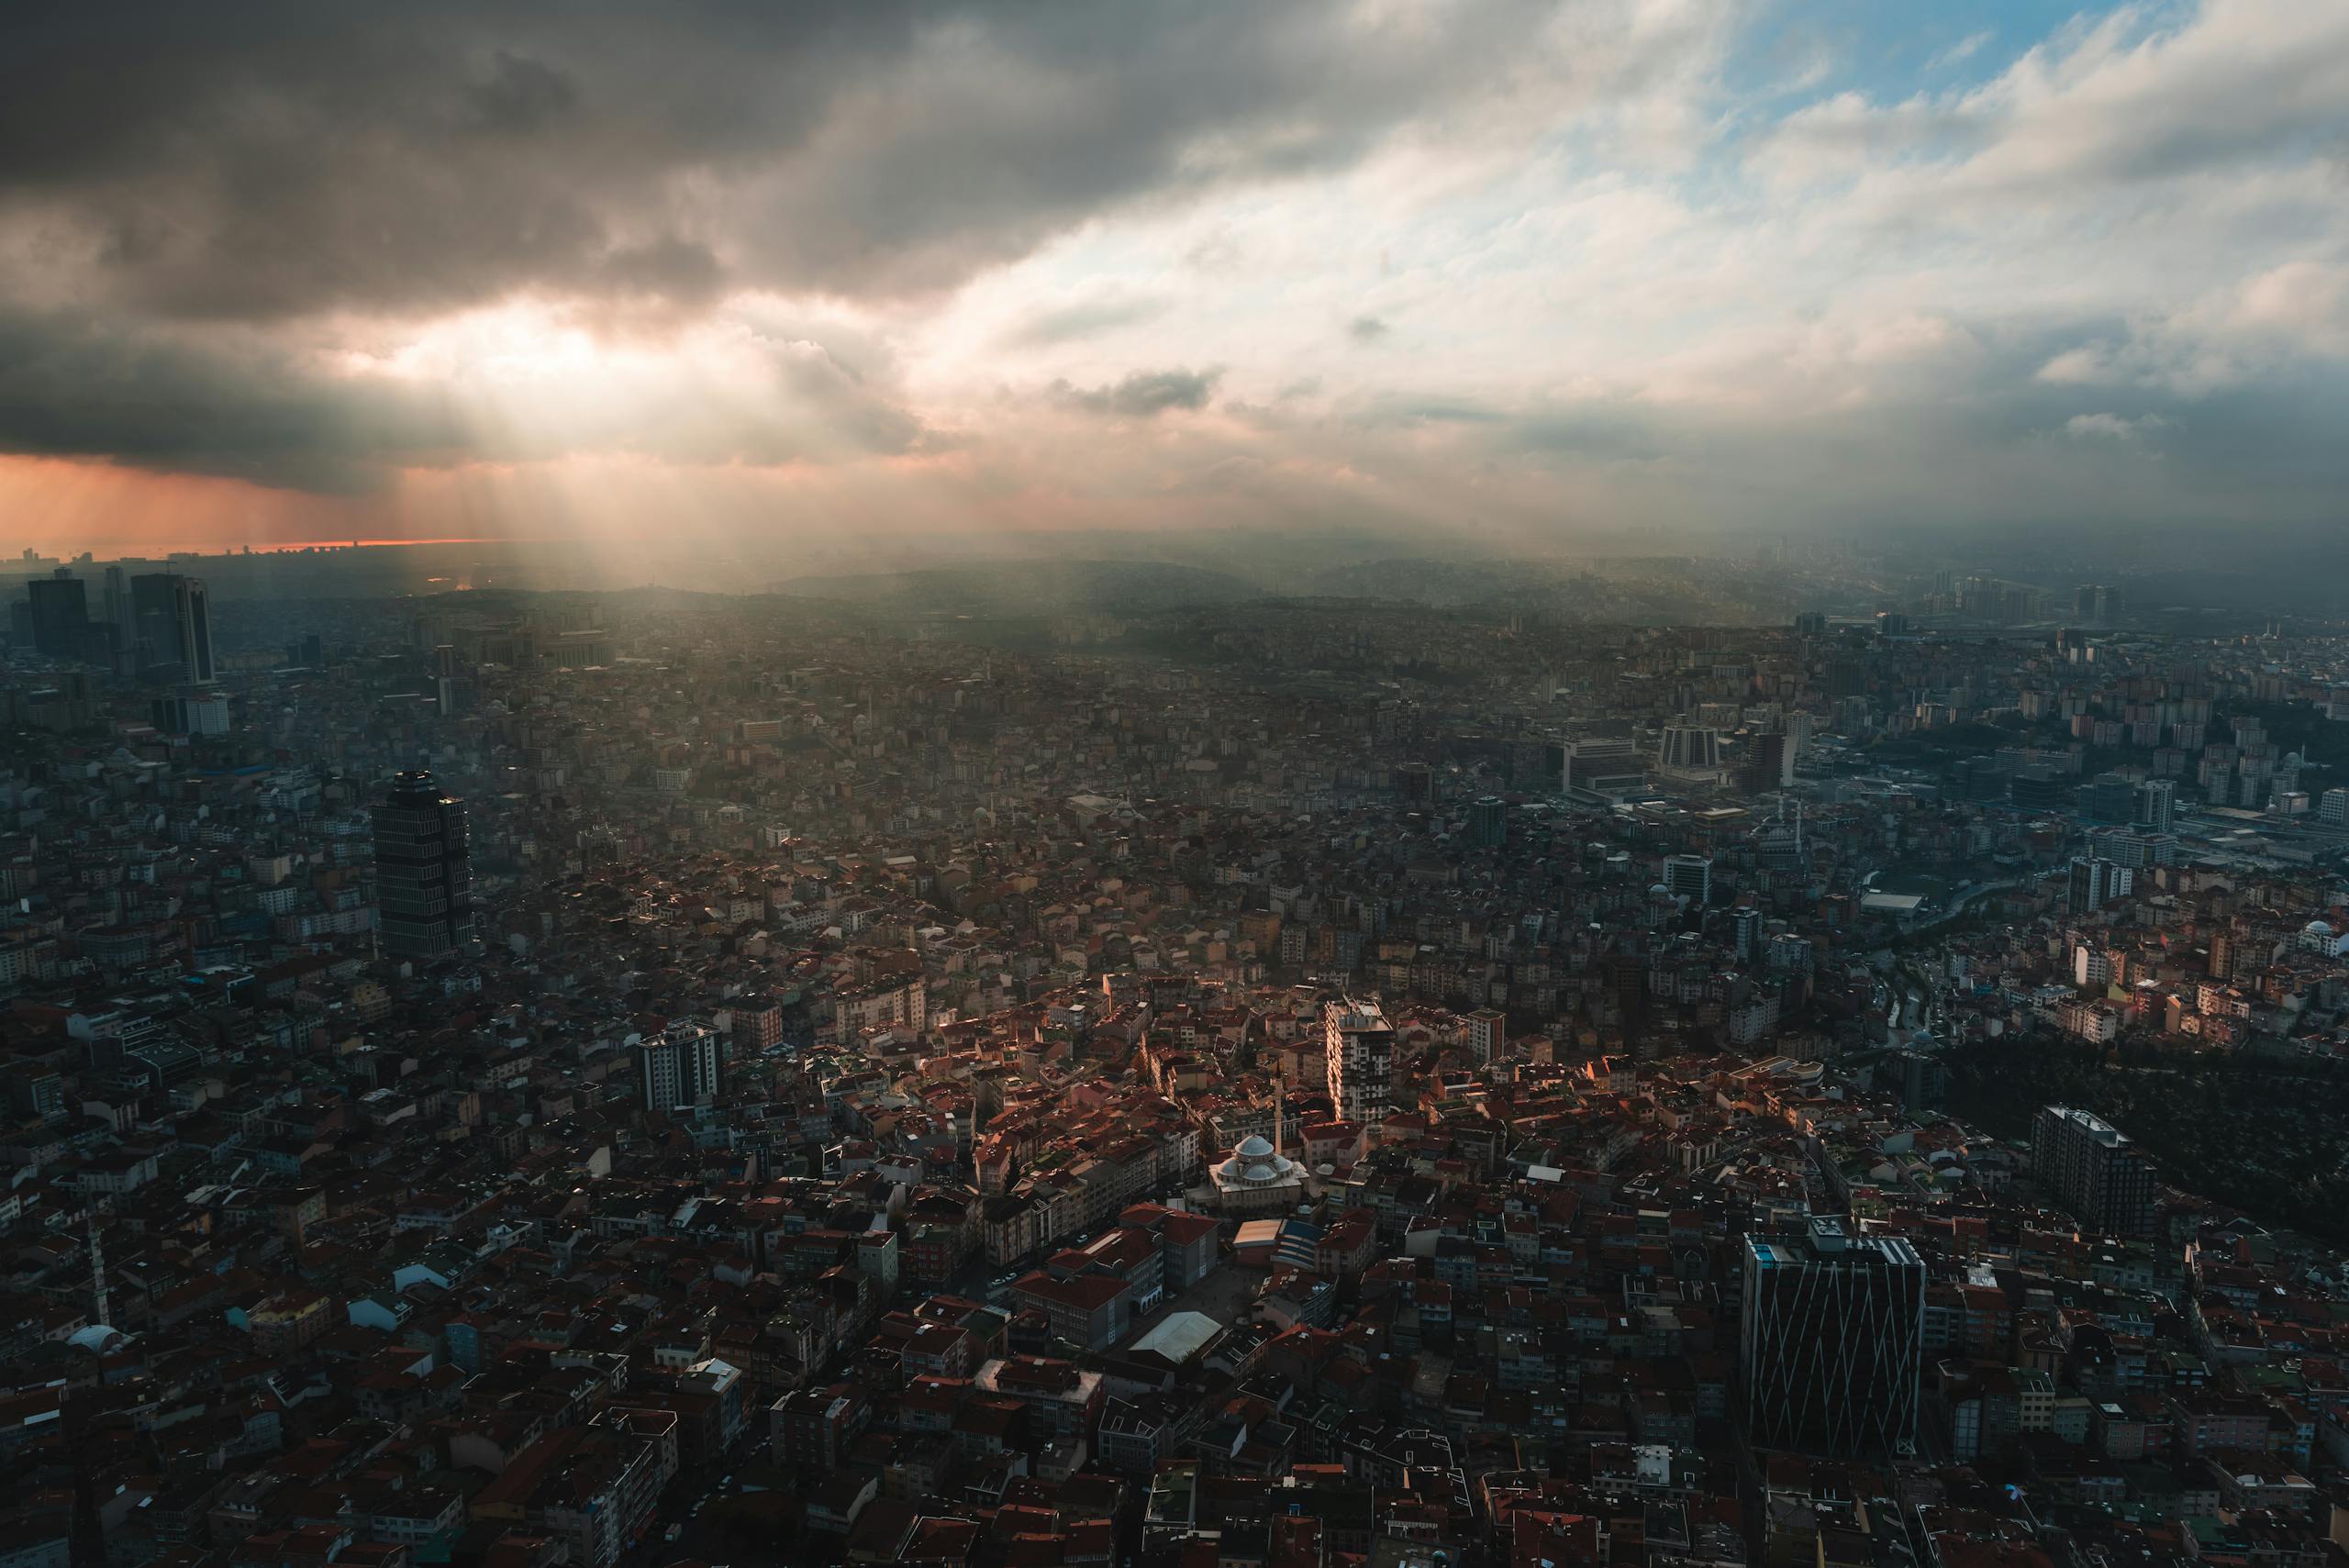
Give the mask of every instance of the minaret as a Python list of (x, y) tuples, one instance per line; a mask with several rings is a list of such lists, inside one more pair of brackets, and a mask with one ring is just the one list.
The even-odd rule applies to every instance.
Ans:
[(1275, 1157), (1275, 1171), (1280, 1170), (1279, 1161), (1285, 1154), (1285, 1073), (1276, 1071), (1273, 1104), (1273, 1142)]
[(93, 1284), (95, 1317), (93, 1323), (100, 1325), (110, 1325), (109, 1296), (104, 1272), (105, 1267), (100, 1232), (98, 1205), (93, 1200), (88, 1212), (88, 1253), (93, 1274)]

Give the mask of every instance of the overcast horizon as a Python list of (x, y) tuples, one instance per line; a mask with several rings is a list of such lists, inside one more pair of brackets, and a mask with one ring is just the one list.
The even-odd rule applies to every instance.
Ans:
[(891, 532), (1343, 528), (1555, 549), (1642, 529), (1681, 539), (1879, 528), (2205, 526), (2278, 536), (2340, 527), (2349, 472), (2349, 7), (2245, 0), (2136, 6), (1452, 3), (1080, 6), (458, 6), (57, 8), (13, 24), (0, 78), (0, 546), (113, 551), (342, 539), (561, 538), (592, 550), (822, 546)]

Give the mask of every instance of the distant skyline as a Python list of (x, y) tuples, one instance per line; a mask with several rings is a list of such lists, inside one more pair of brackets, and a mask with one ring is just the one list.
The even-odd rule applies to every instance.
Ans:
[[(156, 559), (173, 555), (280, 554), (339, 550), (495, 544), (544, 543), (554, 541), (495, 536), (478, 536), (461, 538), (421, 538), (305, 539), (229, 542), (152, 540), (143, 546)], [(95, 555), (103, 561), (142, 558), (134, 551), (118, 556), (87, 548), (61, 547), (45, 551), (26, 546), (42, 558), (70, 562)]]
[(234, 8), (53, 8), (13, 24), (0, 72), (0, 550), (129, 551), (370, 539), (555, 537), (629, 558), (669, 548), (774, 552), (893, 533), (1343, 527), (1553, 547), (1646, 528), (1685, 538), (1970, 524), (2324, 531), (2349, 513), (2349, 7), (2272, 0), (2111, 6), (1368, 0), (1353, 4), (1022, 5), (310, 6), (281, 0)]

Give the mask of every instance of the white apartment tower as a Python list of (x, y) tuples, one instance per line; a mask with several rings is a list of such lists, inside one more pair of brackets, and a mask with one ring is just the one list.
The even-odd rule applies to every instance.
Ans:
[(1709, 857), (1696, 854), (1677, 853), (1665, 856), (1663, 862), (1663, 884), (1673, 897), (1687, 899), (1700, 908), (1709, 901), (1711, 862)]
[(686, 1019), (672, 1023), (662, 1033), (637, 1043), (640, 1086), (646, 1109), (666, 1111), (687, 1106), (709, 1104), (718, 1094), (722, 1062), (722, 1038), (710, 1027)]

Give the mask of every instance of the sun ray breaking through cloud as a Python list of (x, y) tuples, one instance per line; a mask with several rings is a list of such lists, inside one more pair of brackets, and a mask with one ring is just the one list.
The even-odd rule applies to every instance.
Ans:
[[(771, 561), (799, 539), (1108, 527), (1393, 526), (1570, 545), (1581, 529), (1655, 527), (1701, 534), (1900, 520), (2192, 521), (2289, 528), (2338, 518), (2349, 402), (2349, 12), (2268, 0), (2006, 15), (1992, 27), (1855, 32), (1830, 7), (1623, 1), (1552, 7), (1458, 1), (1100, 11), (1075, 24), (996, 6), (580, 8), (419, 6), (297, 28), (268, 6), (202, 32), (168, 7), (124, 54), (117, 29), (60, 12), (26, 32), (0, 101), (0, 506), (24, 543), (234, 544), (341, 537), (564, 536), (623, 560), (684, 541)], [(57, 82), (116, 83), (117, 103), (60, 104)]]

